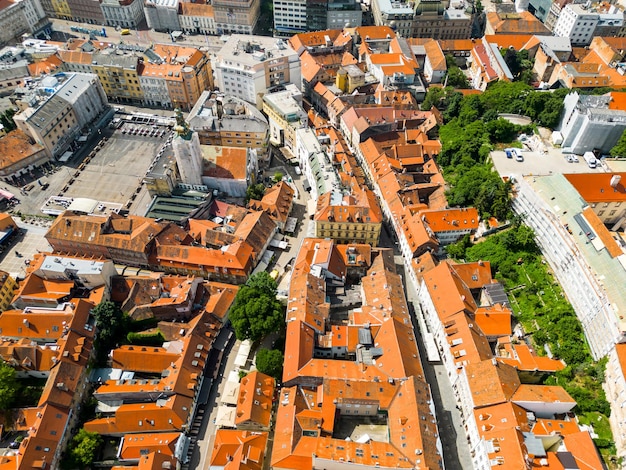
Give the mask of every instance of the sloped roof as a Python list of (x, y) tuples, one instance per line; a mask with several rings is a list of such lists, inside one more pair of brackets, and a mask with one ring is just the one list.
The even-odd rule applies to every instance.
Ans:
[(253, 371), (241, 379), (240, 388), (235, 421), (236, 426), (245, 423), (253, 423), (265, 427), (269, 427), (270, 423), (274, 390), (274, 379), (271, 377), (257, 371)]

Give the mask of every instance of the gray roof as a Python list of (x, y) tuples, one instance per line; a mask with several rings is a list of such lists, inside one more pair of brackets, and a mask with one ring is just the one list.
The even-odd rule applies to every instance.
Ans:
[(99, 65), (118, 66), (123, 68), (132, 69), (136, 68), (138, 58), (134, 55), (125, 55), (127, 54), (120, 55), (116, 54), (94, 53), (92, 57), (92, 63), (95, 65)]

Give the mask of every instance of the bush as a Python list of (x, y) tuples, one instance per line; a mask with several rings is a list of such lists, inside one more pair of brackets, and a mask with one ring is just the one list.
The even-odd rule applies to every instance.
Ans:
[(262, 348), (257, 352), (256, 361), (256, 366), (258, 371), (273, 377), (277, 380), (281, 380), (284, 358), (282, 352), (274, 349), (272, 350)]
[(161, 332), (158, 331), (153, 333), (143, 333), (129, 332), (127, 335), (127, 340), (130, 344), (144, 346), (161, 346), (165, 340), (165, 338)]

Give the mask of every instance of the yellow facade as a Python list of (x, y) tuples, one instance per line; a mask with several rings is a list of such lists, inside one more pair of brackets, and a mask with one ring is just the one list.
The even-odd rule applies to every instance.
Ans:
[(15, 279), (14, 279), (7, 273), (3, 271), (0, 271), (0, 312), (3, 312), (8, 309), (13, 299), (14, 291), (17, 289), (18, 285)]
[(139, 77), (136, 68), (130, 69), (115, 65), (105, 64), (94, 64), (92, 68), (99, 78), (106, 94), (109, 99), (120, 100), (139, 101), (143, 101), (143, 95), (139, 81)]
[(382, 223), (352, 222), (342, 222), (322, 220), (317, 220), (315, 225), (316, 229), (315, 238), (330, 238), (341, 244), (356, 243), (362, 243), (369, 244), (374, 247), (378, 245)]
[(65, 0), (50, 0), (55, 13), (58, 18), (70, 20), (72, 19), (71, 11), (68, 2)]

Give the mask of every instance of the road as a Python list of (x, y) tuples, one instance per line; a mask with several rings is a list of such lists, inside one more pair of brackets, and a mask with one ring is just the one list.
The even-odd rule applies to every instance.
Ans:
[[(115, 43), (122, 42), (126, 44), (141, 45), (148, 47), (152, 44), (171, 44), (172, 40), (168, 33), (162, 33), (149, 29), (131, 30), (131, 34), (127, 35), (122, 35), (112, 27), (105, 26), (107, 37), (105, 38), (98, 36), (96, 41)], [(223, 43), (219, 36), (199, 35), (186, 35), (183, 40), (179, 40), (175, 43), (184, 46), (192, 46), (204, 49), (211, 53), (215, 53), (222, 47)], [(78, 26), (93, 29), (103, 28), (100, 26), (74, 22), (60, 19), (51, 19), (53, 26), (53, 30), (71, 34), (77, 37), (85, 37), (86, 35), (71, 31), (71, 26)]]

